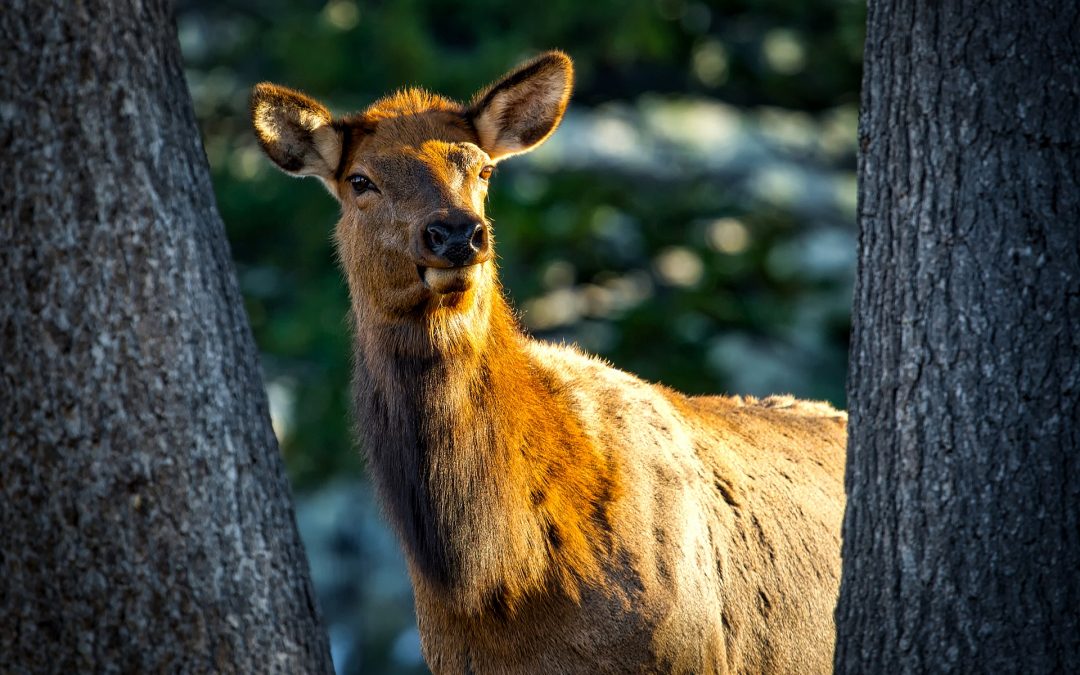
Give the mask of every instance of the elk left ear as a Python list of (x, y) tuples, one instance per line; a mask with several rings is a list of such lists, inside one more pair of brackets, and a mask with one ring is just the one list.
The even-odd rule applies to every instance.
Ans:
[(475, 97), (468, 114), (479, 136), (479, 145), (493, 159), (499, 159), (531, 150), (543, 142), (557, 127), (566, 109), (573, 83), (573, 69), (571, 59), (562, 51), (549, 51), (513, 70)]

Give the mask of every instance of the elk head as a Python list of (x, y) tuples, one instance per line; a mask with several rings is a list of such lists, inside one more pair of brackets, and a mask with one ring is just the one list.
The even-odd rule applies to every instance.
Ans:
[(497, 161), (535, 148), (553, 132), (564, 114), (572, 84), (572, 65), (566, 54), (552, 51), (523, 64), (474, 97), (469, 106), (411, 88), (380, 100), (358, 114), (335, 119), (323, 105), (295, 90), (263, 82), (254, 88), (251, 106), (253, 124), (264, 151), (285, 172), (298, 176), (317, 176), (341, 204), (341, 218), (336, 229), (336, 239), (359, 328), (380, 326), (396, 352), (418, 355), (450, 349), (462, 341), (474, 342), (498, 289), (493, 259), (493, 232), (484, 210), (489, 181)]

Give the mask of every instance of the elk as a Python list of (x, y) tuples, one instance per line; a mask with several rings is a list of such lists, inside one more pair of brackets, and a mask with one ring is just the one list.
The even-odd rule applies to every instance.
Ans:
[(570, 347), (547, 344), (525, 336), (501, 290), (493, 257), (494, 231), (485, 214), (485, 200), (495, 163), (539, 146), (560, 124), (572, 87), (572, 63), (564, 53), (553, 50), (517, 67), (464, 105), (418, 89), (407, 89), (377, 101), (361, 113), (335, 119), (324, 106), (298, 91), (263, 82), (255, 87), (250, 112), (264, 152), (287, 174), (318, 177), (342, 205), (334, 237), (350, 295), (355, 337), (354, 395), (359, 435), (380, 500), (407, 556), (425, 658), (435, 673), (806, 673), (830, 671), (834, 638), (833, 608), (838, 592), (846, 415), (826, 405), (783, 397), (691, 397), (645, 382)]

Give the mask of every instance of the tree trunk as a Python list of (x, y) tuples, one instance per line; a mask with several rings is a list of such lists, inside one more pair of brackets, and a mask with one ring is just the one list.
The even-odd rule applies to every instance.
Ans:
[(1080, 6), (1071, 2), (871, 0), (869, 10), (860, 134), (859, 252), (849, 386), (850, 427), (842, 589), (837, 614), (836, 670), (844, 673), (1068, 672), (1080, 664), (1080, 293)]
[(155, 672), (318, 673), (332, 669), (276, 443), (270, 425), (254, 348), (213, 195), (184, 77), (170, 8), (165, 0), (13, 0), (0, 11), (0, 174), (0, 529), (0, 672)]

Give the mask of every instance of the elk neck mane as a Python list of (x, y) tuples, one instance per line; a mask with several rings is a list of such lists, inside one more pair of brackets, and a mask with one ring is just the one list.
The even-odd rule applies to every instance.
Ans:
[[(389, 325), (363, 321), (358, 310), (355, 388), (360, 434), (367, 453), (370, 471), (380, 490), (386, 512), (404, 543), (411, 567), (461, 613), (510, 612), (522, 601), (548, 587), (576, 599), (580, 583), (595, 575), (611, 544), (606, 511), (618, 488), (612, 463), (583, 431), (567, 392), (525, 350), (527, 340), (494, 281), (472, 310), (454, 319), (471, 322), (467, 338), (419, 356), (398, 352), (399, 337)], [(427, 316), (416, 320), (434, 322), (437, 317)]]

